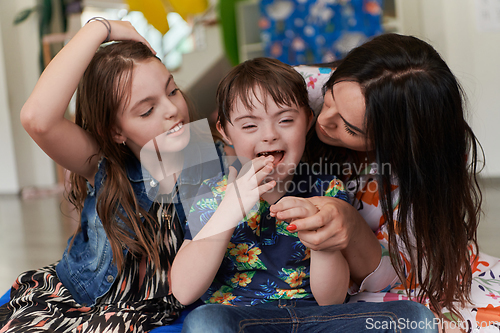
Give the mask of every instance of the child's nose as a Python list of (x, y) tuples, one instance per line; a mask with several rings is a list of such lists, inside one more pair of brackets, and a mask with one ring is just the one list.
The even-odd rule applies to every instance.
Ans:
[(167, 119), (174, 118), (178, 113), (178, 109), (176, 105), (171, 101), (167, 98), (165, 99), (164, 110), (164, 115), (165, 119)]
[(279, 133), (275, 127), (271, 125), (267, 127), (262, 135), (262, 140), (265, 142), (271, 142), (276, 141), (279, 137)]

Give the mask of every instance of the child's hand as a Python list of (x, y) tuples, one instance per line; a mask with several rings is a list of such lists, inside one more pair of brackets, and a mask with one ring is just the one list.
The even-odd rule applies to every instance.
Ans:
[[(315, 205), (311, 203), (309, 199), (305, 198), (293, 197), (284, 197), (275, 204), (270, 207), (270, 215), (279, 219), (284, 220), (288, 222), (292, 222), (297, 219), (301, 219), (309, 217), (315, 215), (319, 210)], [(298, 228), (294, 224), (290, 224), (287, 228), (288, 231), (294, 231)]]
[[(196, 235), (192, 240), (198, 240), (203, 239), (217, 235), (222, 235), (228, 231), (231, 231), (228, 236), (229, 238), (234, 229), (242, 219), (244, 219), (258, 201), (261, 194), (265, 193), (275, 187), (276, 183), (274, 180), (267, 183), (262, 184), (263, 180), (270, 174), (273, 169), (273, 156), (264, 157), (262, 156), (251, 161), (244, 165), (238, 178), (235, 167), (230, 167), (227, 183), (223, 199), (212, 216)], [(228, 239), (223, 246), (227, 246)]]
[(271, 190), (277, 183), (273, 180), (264, 184), (263, 181), (273, 170), (273, 156), (261, 156), (245, 164), (242, 168), (238, 177), (234, 167), (230, 167), (228, 178), (228, 186), (223, 201), (227, 204), (226, 209), (237, 210), (241, 219), (247, 215), (251, 209), (258, 201), (261, 195)]
[[(146, 45), (151, 49), (154, 54), (156, 54), (156, 50), (155, 52), (150, 45), (143, 36), (139, 34), (129, 21), (119, 21), (109, 20), (110, 28), (105, 34), (109, 33), (109, 37), (106, 37), (103, 41), (107, 38), (109, 41), (132, 40), (141, 42)], [(93, 25), (102, 30), (107, 30), (106, 25), (101, 22), (95, 20), (90, 22), (86, 25)]]

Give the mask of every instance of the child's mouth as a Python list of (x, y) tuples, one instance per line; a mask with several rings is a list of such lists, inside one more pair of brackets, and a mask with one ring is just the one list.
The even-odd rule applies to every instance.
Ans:
[(274, 156), (274, 160), (273, 163), (275, 167), (283, 158), (285, 153), (285, 151), (281, 150), (277, 150), (275, 151), (268, 151), (257, 153), (257, 157), (264, 156), (268, 156), (270, 155)]

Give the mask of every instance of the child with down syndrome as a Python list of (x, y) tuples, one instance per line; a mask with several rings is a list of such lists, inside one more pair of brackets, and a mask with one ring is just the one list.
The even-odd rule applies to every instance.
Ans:
[[(386, 303), (378, 310), (369, 304), (357, 304), (343, 305), (349, 282), (349, 266), (340, 251), (314, 251), (301, 244), (300, 233), (293, 233), (293, 226), (286, 221), (277, 218), (277, 214), (303, 218), (317, 213), (317, 208), (304, 198), (322, 196), (348, 201), (342, 182), (332, 176), (313, 173), (300, 161), (306, 144), (306, 135), (314, 119), (308, 100), (307, 88), (303, 78), (291, 67), (273, 59), (257, 58), (238, 65), (220, 82), (217, 93), (218, 111), (217, 128), (226, 141), (233, 146), (240, 163), (236, 168), (231, 167), (228, 175), (221, 174), (202, 183), (195, 203), (191, 209), (184, 242), (175, 259), (172, 268), (172, 290), (176, 298), (185, 305), (195, 302), (200, 297), (207, 304), (197, 308), (188, 315), (184, 323), (183, 332), (249, 332), (277, 330), (281, 332), (293, 330), (305, 331), (336, 321), (340, 331), (365, 331), (368, 317), (390, 322), (402, 316), (410, 320), (433, 320), (433, 314), (421, 304), (405, 301)], [(287, 197), (287, 207), (274, 205), (283, 197)], [(238, 178), (236, 171), (245, 160), (251, 160), (240, 169)], [(337, 308), (316, 306), (338, 304)]]

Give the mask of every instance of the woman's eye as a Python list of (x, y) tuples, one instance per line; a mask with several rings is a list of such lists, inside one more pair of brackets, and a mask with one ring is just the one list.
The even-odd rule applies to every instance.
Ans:
[(176, 95), (179, 90), (179, 88), (175, 88), (175, 89), (171, 91), (168, 95), (168, 96), (172, 96)]
[(144, 117), (143, 118), (148, 116), (152, 113), (153, 109), (154, 108), (150, 108), (148, 111), (140, 115), (140, 117)]
[(349, 128), (346, 124), (344, 124), (345, 130), (347, 133), (348, 134), (352, 136), (354, 136), (357, 134)]

